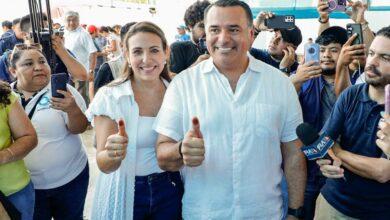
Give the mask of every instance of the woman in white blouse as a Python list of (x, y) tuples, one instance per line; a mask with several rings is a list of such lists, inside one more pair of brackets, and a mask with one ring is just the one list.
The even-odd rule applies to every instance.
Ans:
[(82, 220), (85, 200), (87, 192), (89, 179), (89, 171), (87, 157), (79, 134), (86, 130), (88, 122), (84, 112), (86, 108), (85, 102), (76, 89), (67, 84), (67, 91), (57, 90), (65, 97), (61, 98), (52, 97), (51, 77), (52, 75), (50, 67), (43, 53), (39, 44), (16, 44), (10, 59), (10, 71), (17, 76), (17, 81), (10, 85), (19, 96), (19, 100), (30, 119), (36, 131), (38, 138), (38, 145), (23, 159), (31, 175), (35, 191), (34, 219), (44, 220), (57, 219), (69, 219)]
[[(158, 134), (151, 128), (162, 103), (166, 88), (170, 80), (167, 67), (168, 51), (168, 45), (162, 30), (154, 24), (149, 22), (140, 22), (131, 27), (124, 40), (126, 64), (121, 78), (100, 89), (96, 95), (87, 112), (88, 118), (93, 120), (97, 141), (97, 153), (96, 158), (99, 169), (102, 171), (97, 182), (92, 213), (92, 219), (127, 219), (181, 219), (181, 200), (183, 188), (179, 172), (165, 172), (159, 168), (155, 151), (155, 145)], [(118, 121), (123, 118), (125, 126), (125, 131), (118, 132)]]

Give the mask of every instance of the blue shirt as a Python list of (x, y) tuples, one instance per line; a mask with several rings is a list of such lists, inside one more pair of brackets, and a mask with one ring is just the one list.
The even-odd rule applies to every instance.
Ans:
[(5, 51), (9, 50), (13, 50), (15, 44), (19, 43), (23, 43), (23, 40), (21, 40), (17, 39), (14, 33), (8, 32), (11, 33), (4, 36), (0, 39), (0, 55), (2, 55)]
[[(381, 117), (380, 112), (384, 110), (384, 105), (378, 105), (375, 101), (371, 100), (368, 94), (368, 85), (365, 83), (350, 87), (342, 93), (335, 105), (330, 117), (325, 126), (325, 131), (334, 141), (341, 137), (340, 144), (344, 150), (360, 155), (376, 158), (380, 158), (383, 153), (377, 146), (375, 142), (377, 138), (376, 135), (378, 123)], [(374, 180), (368, 179), (357, 175), (347, 169), (343, 169), (346, 180), (342, 179), (328, 179), (321, 192), (330, 205), (342, 213), (353, 218), (366, 219), (373, 219), (377, 220), (390, 218), (390, 182), (384, 183), (380, 183)]]
[(10, 74), (8, 70), (8, 61), (7, 63), (8, 56), (10, 52), (7, 52), (0, 56), (0, 80), (5, 81), (9, 83), (11, 83), (11, 79)]
[[(324, 89), (326, 81), (321, 77), (311, 79), (302, 84), (301, 89), (299, 93), (299, 99), (302, 109), (304, 122), (308, 123), (316, 129), (317, 133), (321, 131), (323, 125), (322, 118), (322, 113), (321, 94)], [(307, 187), (311, 187), (312, 190), (319, 192), (325, 180), (321, 180), (317, 179), (323, 176), (321, 173), (318, 166), (315, 161), (307, 161)]]
[(181, 35), (179, 34), (175, 36), (175, 40), (178, 41), (190, 41), (191, 39), (189, 35), (187, 34), (185, 34)]
[(299, 98), (303, 113), (304, 122), (311, 124), (312, 126), (316, 128), (317, 132), (321, 131), (323, 124), (321, 118), (322, 112), (321, 97), (321, 93), (323, 92), (326, 82), (322, 76), (315, 78), (311, 79), (302, 84), (301, 89), (299, 93)]

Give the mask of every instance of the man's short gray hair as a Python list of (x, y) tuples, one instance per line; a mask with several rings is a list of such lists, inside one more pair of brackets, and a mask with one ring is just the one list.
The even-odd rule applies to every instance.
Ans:
[(79, 18), (79, 13), (75, 11), (67, 11), (64, 16), (65, 21), (68, 17), (75, 17)]

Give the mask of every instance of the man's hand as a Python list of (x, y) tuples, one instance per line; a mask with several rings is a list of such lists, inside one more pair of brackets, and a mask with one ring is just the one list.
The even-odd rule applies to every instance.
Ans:
[(260, 12), (257, 16), (255, 20), (253, 22), (254, 28), (255, 28), (260, 31), (264, 31), (269, 30), (267, 26), (265, 26), (265, 20), (273, 17), (274, 15), (274, 13), (270, 12)]
[(201, 165), (204, 159), (205, 151), (203, 136), (200, 130), (200, 126), (199, 121), (197, 117), (192, 118), (192, 129), (187, 132), (182, 143), (181, 154), (182, 152), (183, 157), (183, 161), (184, 165), (191, 167), (196, 167)]
[(127, 146), (128, 142), (128, 138), (127, 134), (125, 130), (125, 125), (123, 119), (120, 119), (118, 123), (118, 133), (116, 134), (110, 135), (107, 139), (105, 147), (108, 157), (114, 161), (121, 161), (125, 158), (126, 154)]
[(360, 1), (353, 2), (352, 0), (348, 0), (348, 6), (349, 6), (353, 9), (351, 10), (347, 10), (345, 13), (356, 23), (364, 23), (366, 22), (364, 14), (368, 7), (367, 4), (364, 3)]
[(323, 21), (325, 21), (329, 19), (329, 14), (328, 10), (329, 6), (327, 1), (318, 0), (317, 9), (318, 14), (319, 12), (320, 18)]
[(378, 125), (379, 131), (378, 129), (377, 135), (378, 139), (376, 141), (377, 146), (389, 157), (390, 157), (390, 116), (386, 114), (385, 113), (384, 118), (381, 119)]
[(354, 35), (350, 37), (346, 43), (343, 46), (340, 53), (339, 58), (337, 63), (340, 65), (347, 66), (354, 60), (357, 60), (361, 62), (359, 63), (364, 63), (365, 59), (366, 59), (365, 52), (365, 46), (364, 44), (352, 45), (351, 47), (352, 42), (356, 39), (357, 35), (358, 34), (354, 34)]
[(72, 94), (68, 91), (57, 90), (57, 92), (65, 96), (63, 97), (65, 98), (60, 98), (52, 97), (51, 100), (51, 108), (63, 111), (63, 112), (70, 113), (74, 112), (77, 107), (78, 109), (78, 107)]
[(290, 68), (295, 62), (295, 51), (293, 47), (289, 46), (287, 46), (287, 48), (283, 50), (284, 56), (280, 63), (279, 68), (279, 69)]
[(318, 65), (314, 65), (317, 63), (314, 61), (310, 61), (310, 62), (299, 65), (296, 73), (293, 78), (293, 82), (294, 81), (298, 83), (303, 83), (310, 79), (320, 77), (322, 72), (322, 68), (317, 64)]
[(328, 178), (344, 178), (344, 169), (340, 167), (342, 163), (340, 159), (336, 157), (337, 158), (332, 158), (334, 159), (333, 164), (332, 164), (331, 160), (325, 159), (320, 159), (316, 161), (317, 163), (320, 167), (320, 169), (323, 175)]

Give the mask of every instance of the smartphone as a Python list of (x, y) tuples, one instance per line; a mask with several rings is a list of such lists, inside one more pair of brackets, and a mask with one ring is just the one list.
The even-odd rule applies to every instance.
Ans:
[(345, 11), (346, 9), (346, 0), (328, 0), (328, 10), (329, 12), (336, 11)]
[(266, 26), (270, 29), (290, 29), (295, 28), (295, 16), (293, 15), (276, 15), (266, 20), (265, 21), (265, 26)]
[(67, 89), (66, 85), (68, 81), (68, 74), (66, 73), (57, 73), (51, 75), (51, 83), (52, 97), (60, 98), (64, 98), (65, 97), (61, 94), (56, 91), (58, 90), (67, 91)]
[(361, 44), (363, 44), (364, 43), (363, 38), (363, 33), (362, 29), (361, 24), (351, 23), (349, 24), (347, 24), (347, 33), (349, 38), (354, 34), (355, 34), (356, 32), (357, 36), (353, 42), (352, 41), (352, 45)]
[(320, 45), (316, 43), (308, 43), (304, 45), (304, 55), (305, 63), (307, 63), (311, 61), (314, 61), (318, 66), (320, 63)]

